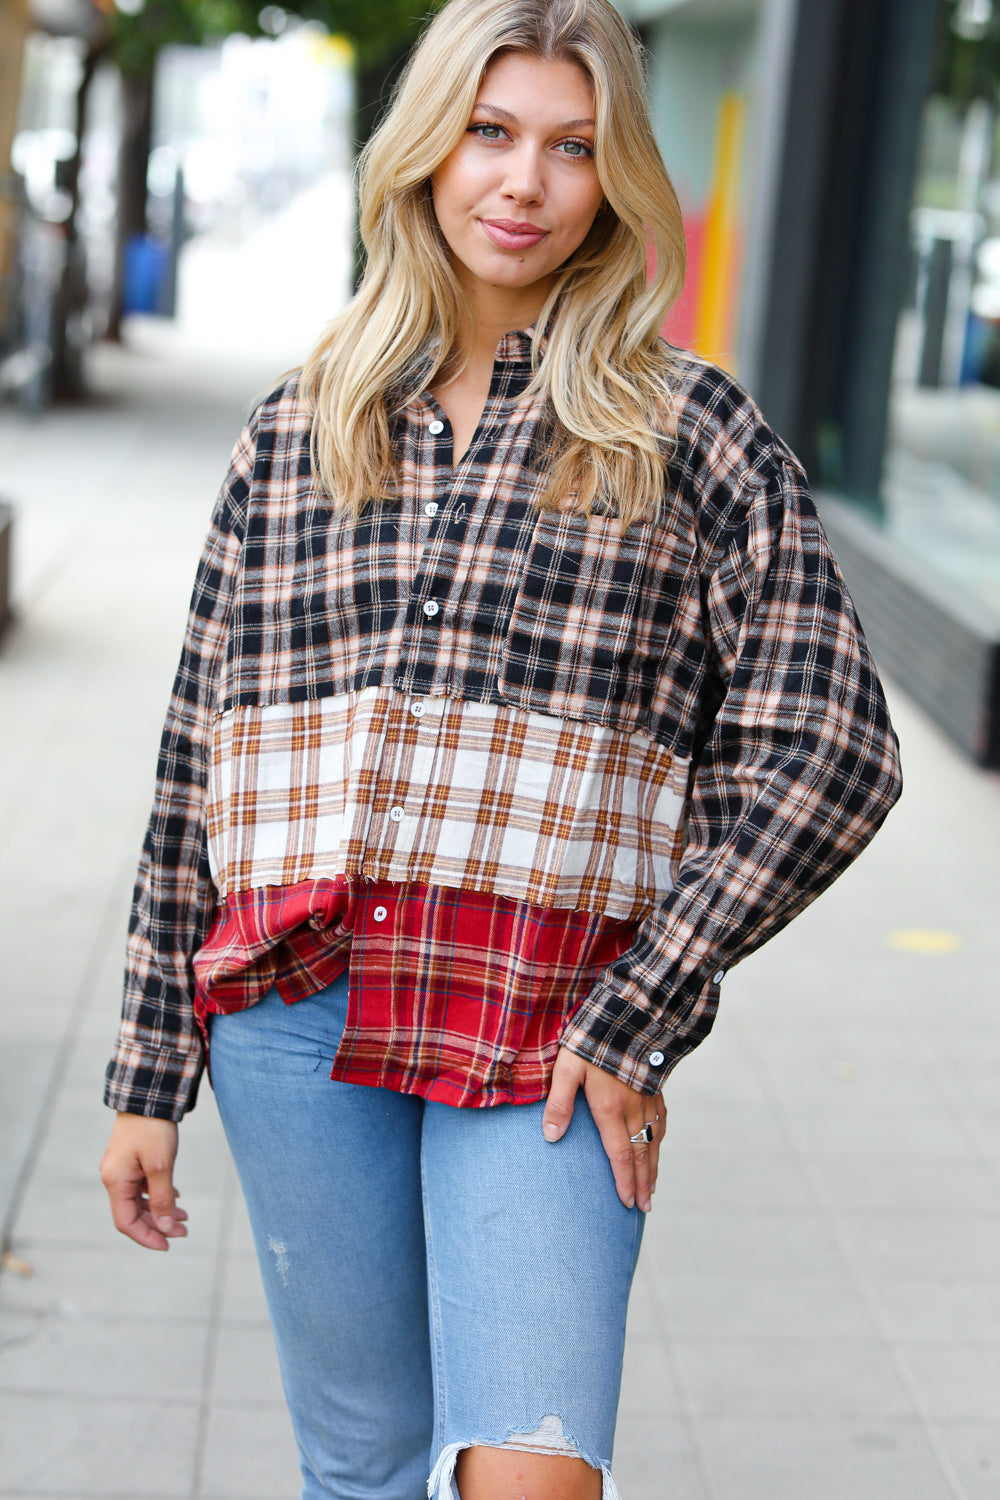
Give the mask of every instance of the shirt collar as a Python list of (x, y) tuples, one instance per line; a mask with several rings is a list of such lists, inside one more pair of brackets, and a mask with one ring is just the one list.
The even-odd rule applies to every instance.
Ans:
[[(495, 363), (522, 365), (530, 366), (532, 342), (535, 330), (533, 325), (521, 330), (511, 330), (502, 337), (497, 346), (494, 357)], [(548, 342), (547, 338), (543, 336), (539, 351), (544, 355)]]
[[(499, 375), (498, 367), (503, 367), (507, 373), (507, 381), (514, 377), (516, 387), (520, 390), (529, 382), (531, 374), (531, 350), (535, 329), (532, 324), (522, 330), (510, 330), (500, 340), (494, 353), (494, 383)], [(543, 334), (540, 344), (540, 352), (543, 356), (548, 346), (548, 338)], [(425, 389), (418, 398), (421, 405), (426, 406), (428, 394)], [(516, 399), (516, 391), (511, 393)]]

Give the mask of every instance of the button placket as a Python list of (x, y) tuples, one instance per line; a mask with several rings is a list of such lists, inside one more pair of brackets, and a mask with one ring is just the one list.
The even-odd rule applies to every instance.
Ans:
[(393, 764), (386, 786), (387, 806), (381, 830), (384, 850), (391, 862), (390, 878), (405, 878), (406, 863), (420, 834), (422, 812), (428, 789), (433, 780), (440, 753), (441, 737), (447, 714), (448, 699), (421, 695), (412, 697), (401, 707), (406, 721), (414, 717), (418, 722), (417, 731), (400, 737), (401, 755)]
[[(433, 499), (421, 501), (419, 487), (415, 498), (414, 553), (411, 593), (418, 596), (425, 578), (428, 560), (433, 559), (434, 549), (433, 525), (429, 525), (443, 508), (443, 502)], [(433, 414), (431, 406), (431, 420), (427, 421), (423, 414), (413, 423), (431, 436), (437, 439), (447, 432), (447, 423)], [(435, 443), (435, 462), (440, 464), (442, 447)], [(425, 407), (430, 404), (430, 398), (425, 396), (422, 403)], [(429, 618), (435, 613), (424, 608), (424, 612)], [(412, 415), (409, 420), (414, 421)]]
[[(452, 431), (437, 413), (429, 392), (421, 397), (421, 413), (412, 412), (407, 418), (424, 438), (428, 458), (439, 461), (436, 478), (444, 483), (415, 493), (413, 516), (416, 555), (406, 619), (408, 630), (394, 684), (405, 695), (418, 691), (447, 692), (451, 689), (455, 668), (450, 655), (453, 645), (450, 633), (459, 629), (468, 585), (468, 553), (499, 501), (469, 476), (475, 465), (475, 454), (484, 441), (497, 444), (496, 457), (505, 474), (512, 458), (504, 435), (520, 386), (513, 390), (509, 370), (497, 368), (476, 433), (463, 459), (445, 480), (439, 467)], [(523, 525), (534, 528), (534, 513), (527, 514)], [(513, 437), (518, 438), (523, 429), (518, 424)], [(432, 430), (439, 423), (443, 437)], [(500, 500), (501, 510), (510, 502)]]

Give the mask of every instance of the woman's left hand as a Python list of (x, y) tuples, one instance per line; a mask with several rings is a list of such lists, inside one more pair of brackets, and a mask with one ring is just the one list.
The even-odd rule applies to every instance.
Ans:
[[(624, 1205), (630, 1209), (635, 1202), (644, 1213), (649, 1211), (657, 1174), (659, 1146), (666, 1132), (666, 1109), (662, 1095), (643, 1094), (630, 1088), (614, 1076), (566, 1050), (560, 1048), (554, 1068), (551, 1086), (543, 1116), (543, 1131), (547, 1140), (555, 1142), (564, 1135), (572, 1116), (577, 1090), (582, 1087), (612, 1169), (618, 1194)], [(651, 1142), (632, 1141), (650, 1122), (653, 1128)]]

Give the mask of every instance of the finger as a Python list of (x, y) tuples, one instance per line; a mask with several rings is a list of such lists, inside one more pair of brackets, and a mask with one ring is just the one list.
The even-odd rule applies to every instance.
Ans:
[[(651, 1143), (644, 1140), (630, 1141), (633, 1154), (633, 1160), (636, 1203), (642, 1212), (649, 1212), (651, 1205), (651, 1195), (655, 1177), (655, 1160), (654, 1155), (655, 1137)], [(630, 1135), (638, 1134), (643, 1130), (645, 1121), (636, 1124)]]
[(649, 1212), (652, 1205), (652, 1194), (655, 1190), (658, 1170), (659, 1146), (664, 1130), (665, 1110), (662, 1103), (662, 1097), (658, 1096), (655, 1100), (644, 1103), (642, 1118), (636, 1118), (628, 1123), (630, 1142), (633, 1150), (636, 1193), (636, 1201), (642, 1212)]
[[(173, 1209), (174, 1219), (183, 1221), (188, 1218), (187, 1210), (180, 1205), (179, 1200), (180, 1194), (178, 1189), (174, 1188), (173, 1193), (174, 1204)], [(143, 1203), (148, 1209), (148, 1197), (144, 1192), (143, 1197)]]
[[(172, 1226), (168, 1228), (159, 1226), (166, 1223), (165, 1216), (155, 1214), (150, 1207), (148, 1196), (143, 1192), (137, 1190), (132, 1206), (133, 1215), (129, 1215), (127, 1227), (122, 1230), (143, 1246), (162, 1250), (168, 1248), (166, 1241), (172, 1238), (182, 1238), (187, 1236), (187, 1212), (178, 1205), (174, 1206)], [(112, 1210), (114, 1216), (114, 1204)]]
[(148, 1200), (149, 1212), (157, 1229), (167, 1236), (173, 1234), (178, 1223), (175, 1214), (175, 1202), (176, 1196), (172, 1179), (172, 1164), (154, 1164), (146, 1163), (146, 1188)]
[(147, 1249), (164, 1250), (168, 1249), (166, 1236), (155, 1227), (140, 1191), (141, 1182), (124, 1180), (106, 1183), (114, 1224), (118, 1231)]
[(146, 1248), (164, 1250), (168, 1249), (168, 1238), (186, 1233), (183, 1218), (176, 1206), (177, 1195), (172, 1182), (173, 1166), (177, 1149), (177, 1125), (172, 1122), (118, 1112), (101, 1163), (100, 1175), (108, 1193), (113, 1219), (119, 1231)]
[[(629, 1138), (631, 1132), (620, 1110), (599, 1108), (592, 1103), (591, 1110), (613, 1173), (616, 1189), (621, 1202), (631, 1210), (636, 1200), (635, 1158), (634, 1148)], [(641, 1120), (635, 1129), (642, 1128)]]
[(575, 1058), (571, 1053), (559, 1052), (553, 1071), (552, 1080), (543, 1115), (542, 1129), (546, 1139), (554, 1142), (563, 1136), (572, 1118), (577, 1090), (583, 1083), (586, 1069), (581, 1059)]
[(654, 1124), (654, 1136), (650, 1148), (650, 1192), (655, 1193), (657, 1183), (660, 1147), (666, 1133), (666, 1125), (667, 1113), (662, 1094), (656, 1097), (655, 1103), (657, 1114)]
[[(185, 1237), (187, 1233), (186, 1223), (188, 1216), (187, 1211), (175, 1203), (174, 1212), (174, 1225), (172, 1229), (165, 1229), (161, 1232), (167, 1237)], [(156, 1225), (154, 1216), (149, 1207), (148, 1199), (144, 1196), (141, 1202), (143, 1220), (155, 1229)]]

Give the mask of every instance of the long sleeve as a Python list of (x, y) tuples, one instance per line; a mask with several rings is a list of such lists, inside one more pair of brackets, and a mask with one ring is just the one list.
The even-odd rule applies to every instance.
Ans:
[(238, 441), (217, 503), (196, 577), (181, 657), (161, 739), (154, 803), (139, 864), (129, 925), (122, 1018), (115, 1051), (107, 1070), (105, 1100), (112, 1109), (176, 1120), (194, 1105), (203, 1065), (203, 1049), (194, 1018), (192, 957), (205, 938), (214, 911), (215, 895), (208, 867), (205, 818), (206, 755), (216, 704), (219, 673), (226, 649), (226, 626), (245, 528), (247, 504), (254, 462), (255, 424), (253, 417)]
[(901, 789), (897, 746), (873, 663), (797, 463), (777, 443), (768, 464), (745, 478), (702, 582), (702, 614), (712, 690), (705, 708), (704, 743), (693, 771), (685, 848), (673, 890), (642, 924), (633, 943), (568, 1019), (562, 1044), (638, 1088), (654, 1093), (677, 1061), (701, 1041), (712, 1026), (724, 971), (763, 944), (837, 877), (874, 835)]

